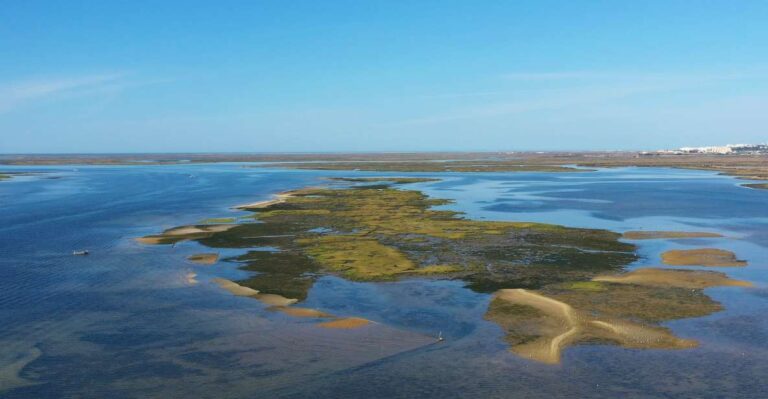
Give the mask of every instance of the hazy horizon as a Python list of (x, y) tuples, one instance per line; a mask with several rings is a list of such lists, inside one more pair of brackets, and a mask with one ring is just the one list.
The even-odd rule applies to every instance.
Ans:
[(53, 3), (36, 1), (7, 3), (0, 12), (6, 21), (0, 28), (0, 154), (211, 153), (630, 151), (768, 141), (768, 3), (760, 1), (691, 3), (679, 1), (589, 3), (558, 1), (472, 3), (455, 1), (395, 2), (238, 2), (215, 4), (178, 2), (117, 4), (112, 2)]

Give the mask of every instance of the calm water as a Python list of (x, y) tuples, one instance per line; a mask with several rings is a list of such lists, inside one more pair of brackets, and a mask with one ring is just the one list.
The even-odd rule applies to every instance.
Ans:
[[(357, 283), (324, 276), (314, 285), (305, 305), (335, 314), (365, 317), (378, 323), (368, 328), (346, 331), (320, 329), (310, 320), (296, 319), (271, 311), (254, 299), (231, 296), (210, 281), (216, 277), (236, 279), (246, 276), (235, 264), (221, 262), (214, 266), (192, 265), (184, 257), (202, 250), (198, 243), (150, 247), (133, 242), (133, 238), (211, 217), (240, 215), (229, 207), (268, 198), (273, 193), (323, 182), (323, 177), (377, 174), (253, 169), (224, 165), (22, 168), (47, 173), (0, 182), (0, 398), (109, 398), (416, 397), (652, 397), (767, 397), (768, 361), (768, 192), (741, 188), (737, 180), (707, 172), (659, 169), (617, 169), (588, 173), (545, 174), (537, 173), (441, 174), (442, 182), (411, 185), (433, 196), (457, 200), (446, 208), (465, 211), (472, 219), (534, 221), (616, 230), (701, 230), (721, 232), (726, 238), (699, 240), (649, 240), (638, 243), (642, 259), (631, 267), (660, 265), (659, 254), (667, 249), (709, 246), (731, 250), (751, 264), (744, 268), (715, 269), (754, 283), (756, 288), (711, 288), (705, 292), (726, 309), (706, 317), (679, 320), (665, 324), (681, 337), (699, 340), (699, 348), (684, 351), (636, 350), (604, 345), (581, 345), (567, 348), (561, 365), (546, 365), (524, 360), (507, 351), (500, 327), (482, 319), (491, 297), (465, 289), (460, 281), (411, 280), (394, 283)], [(89, 257), (72, 257), (72, 249), (91, 249)], [(432, 337), (441, 330), (447, 341), (437, 345)], [(197, 273), (197, 285), (187, 279), (189, 272)]]

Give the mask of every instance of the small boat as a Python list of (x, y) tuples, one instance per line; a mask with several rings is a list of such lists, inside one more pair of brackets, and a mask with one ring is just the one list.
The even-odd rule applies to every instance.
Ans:
[(73, 255), (78, 256), (89, 255), (89, 251), (87, 250), (75, 250), (74, 252), (73, 250)]
[(437, 336), (437, 341), (440, 342), (444, 341), (444, 339), (442, 335), (442, 331), (440, 331), (438, 337)]

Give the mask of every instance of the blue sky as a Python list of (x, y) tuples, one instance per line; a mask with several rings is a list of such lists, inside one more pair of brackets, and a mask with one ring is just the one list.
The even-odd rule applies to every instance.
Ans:
[(0, 0), (0, 153), (53, 152), (181, 152), (525, 150), (648, 149), (768, 140), (768, 1), (272, 1), (56, 2)]

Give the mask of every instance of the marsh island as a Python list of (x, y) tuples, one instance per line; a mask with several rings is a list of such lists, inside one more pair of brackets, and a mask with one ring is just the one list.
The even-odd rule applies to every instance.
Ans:
[[(513, 353), (537, 361), (557, 364), (564, 347), (581, 343), (614, 344), (632, 348), (683, 349), (697, 346), (696, 341), (680, 338), (660, 324), (668, 320), (707, 315), (722, 308), (702, 292), (704, 288), (720, 285), (748, 285), (718, 273), (692, 270), (645, 269), (627, 273), (627, 266), (638, 259), (634, 245), (620, 239), (708, 238), (720, 235), (706, 232), (627, 232), (624, 236), (607, 230), (574, 228), (552, 224), (470, 220), (458, 212), (438, 208), (451, 202), (403, 186), (437, 180), (417, 177), (329, 178), (329, 185), (283, 192), (274, 199), (238, 207), (250, 213), (232, 224), (233, 218), (211, 218), (209, 224), (176, 227), (157, 235), (140, 238), (145, 244), (173, 244), (190, 239), (210, 248), (242, 249), (242, 254), (226, 259), (255, 274), (241, 281), (216, 280), (221, 287), (236, 295), (250, 296), (290, 316), (321, 319), (317, 326), (333, 328), (361, 328), (369, 322), (354, 315), (338, 316), (300, 306), (318, 277), (329, 274), (355, 281), (392, 281), (415, 278), (463, 280), (471, 290), (494, 295), (484, 318), (501, 326)], [(203, 254), (190, 259), (214, 262)]]

